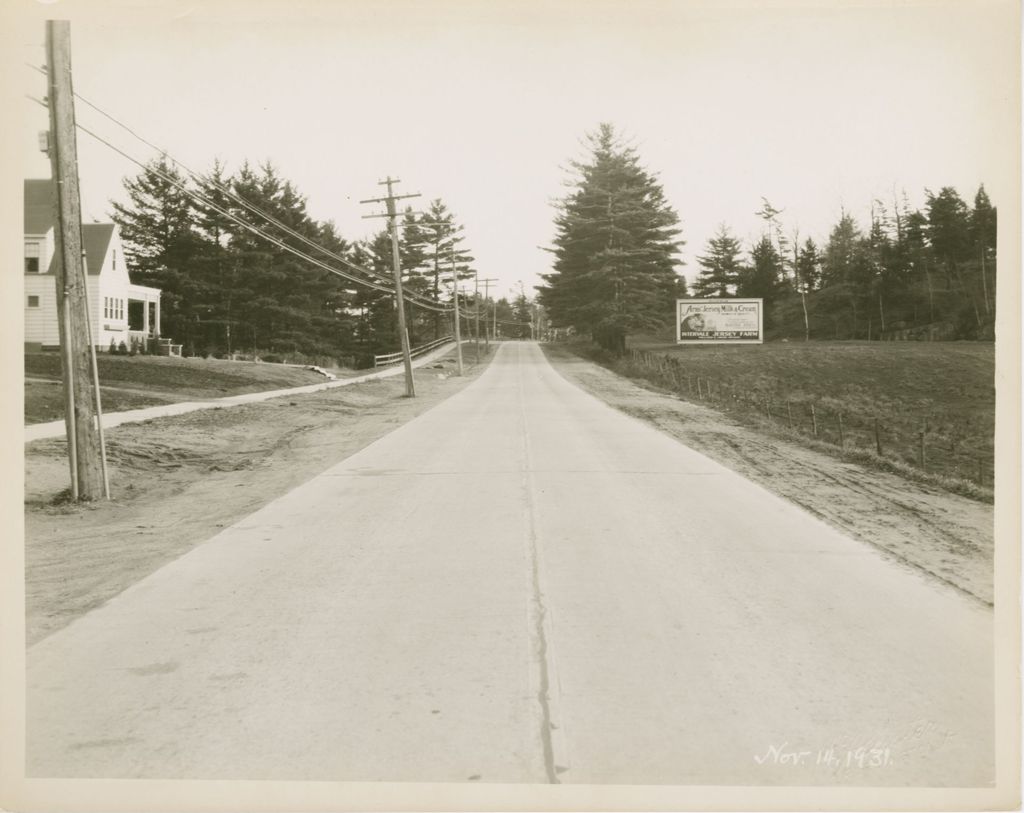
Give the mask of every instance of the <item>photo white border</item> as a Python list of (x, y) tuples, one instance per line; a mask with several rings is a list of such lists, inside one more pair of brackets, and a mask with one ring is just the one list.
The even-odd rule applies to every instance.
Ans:
[[(0, 489), (4, 533), (0, 560), (0, 808), (25, 811), (344, 810), (934, 810), (1012, 809), (1020, 806), (1020, 472), (1020, 223), (1020, 75), (991, 77), (1015, 100), (1010, 115), (992, 115), (991, 127), (1002, 135), (1001, 154), (1015, 194), (1000, 200), (998, 314), (996, 332), (996, 467), (995, 628), (997, 785), (992, 788), (902, 788), (511, 785), (240, 781), (58, 780), (27, 779), (24, 775), (24, 709), (25, 675), (23, 505), (24, 476), (21, 277), (13, 270), (21, 267), (22, 175), (14, 146), (20, 113), (26, 106), (17, 89), (17, 45), (26, 29), (40, 30), (46, 18), (79, 19), (107, 16), (115, 26), (134, 16), (171, 16), (189, 11), (193, 4), (182, 0), (154, 0), (148, 4), (124, 0), (7, 0), (0, 7), (0, 81), (6, 126), (0, 130), (0, 237), (6, 272), (0, 276), (0, 360), (7, 375), (0, 410), (6, 431), (0, 435), (4, 488)], [(975, 4), (980, 12), (1003, 16), (1008, 41), (992, 47), (1014, 47), (1015, 64), (1020, 65), (1020, 6), (1010, 0), (890, 0), (893, 4), (918, 8), (943, 7), (951, 2)], [(731, 12), (742, 15), (745, 8), (879, 7), (888, 3), (863, 0), (733, 0)], [(211, 1), (220, 13), (244, 16), (278, 2)], [(327, 0), (297, 0), (287, 5), (291, 16), (324, 10)], [(603, 0), (553, 0), (554, 4), (577, 6), (582, 14), (598, 13)], [(659, 2), (641, 0), (631, 5), (637, 14), (657, 14)], [(721, 8), (715, 0), (699, 0), (692, 5)], [(458, 4), (459, 0), (433, 0), (438, 3)]]

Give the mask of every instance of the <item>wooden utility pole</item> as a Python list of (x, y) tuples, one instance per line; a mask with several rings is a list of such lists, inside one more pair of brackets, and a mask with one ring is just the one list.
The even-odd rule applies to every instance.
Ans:
[(454, 333), (456, 344), (457, 372), (458, 376), (464, 376), (464, 371), (461, 341), (460, 314), (459, 307), (459, 284), (455, 256), (453, 251), (452, 262), (452, 278), (454, 294)]
[(497, 314), (496, 301), (492, 308), (492, 336), (496, 342), (498, 338), (497, 327)]
[(379, 182), (379, 185), (386, 185), (388, 192), (386, 197), (359, 201), (363, 203), (385, 202), (387, 209), (386, 214), (363, 216), (368, 218), (387, 217), (389, 221), (389, 229), (391, 237), (394, 281), (396, 290), (396, 305), (398, 320), (398, 328), (403, 356), (407, 397), (416, 397), (411, 357), (411, 352), (408, 331), (406, 325), (401, 275), (399, 241), (396, 221), (397, 213), (395, 201), (401, 199), (419, 197), (419, 193), (400, 195), (393, 195), (393, 184), (401, 182), (388, 176), (384, 181)]
[(480, 314), (479, 291), (479, 280), (478, 273), (474, 272), (474, 315), (475, 319), (474, 334), (475, 363), (479, 364), (480, 358), (479, 338), (480, 332)]
[[(493, 278), (480, 280), (478, 281), (484, 284), (485, 288), (484, 301), (486, 305), (489, 297), (489, 288), (491, 283), (498, 282)], [(489, 346), (490, 336), (485, 322), (484, 332), (485, 340), (485, 346)], [(495, 311), (495, 319), (496, 317), (496, 309)]]
[(66, 420), (73, 499), (90, 500), (100, 499), (104, 493), (99, 436), (93, 402), (88, 384), (92, 370), (89, 339), (89, 327), (82, 253), (80, 192), (77, 169), (74, 104), (71, 70), (70, 25), (67, 20), (49, 20), (46, 24), (46, 39), (50, 133), (48, 148), (55, 188), (55, 253), (54, 262), (60, 343), (62, 350), (62, 375), (66, 396)]

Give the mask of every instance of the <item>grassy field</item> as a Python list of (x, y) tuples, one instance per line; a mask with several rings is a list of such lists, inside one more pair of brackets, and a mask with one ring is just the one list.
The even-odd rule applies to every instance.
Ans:
[[(110, 412), (178, 401), (229, 396), (243, 393), (294, 387), (324, 382), (323, 376), (303, 368), (275, 364), (195, 358), (175, 358), (151, 356), (122, 356), (99, 354), (97, 358), (104, 409)], [(35, 423), (61, 419), (64, 414), (63, 390), (60, 386), (61, 360), (57, 353), (25, 353), (25, 422)]]
[[(639, 338), (630, 342), (630, 353), (621, 360), (604, 360), (618, 372), (640, 378), (769, 428), (793, 434), (806, 442), (899, 470), (918, 470), (942, 478), (990, 487), (992, 479), (995, 395), (994, 376), (994, 346), (990, 343), (782, 342), (742, 346), (711, 345), (682, 347), (654, 339)], [(874, 420), (878, 422), (877, 445)]]

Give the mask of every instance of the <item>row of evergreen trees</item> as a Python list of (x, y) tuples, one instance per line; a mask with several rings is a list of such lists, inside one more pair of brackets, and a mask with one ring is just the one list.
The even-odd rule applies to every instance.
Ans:
[[(905, 196), (890, 209), (876, 200), (866, 231), (845, 211), (822, 246), (785, 227), (781, 212), (765, 200), (758, 214), (765, 224), (762, 236), (745, 252), (739, 240), (723, 225), (698, 258), (700, 269), (692, 295), (698, 297), (755, 297), (764, 299), (768, 337), (867, 339), (888, 337), (992, 339), (995, 312), (996, 211), (982, 187), (969, 207), (954, 189), (946, 186), (936, 194), (927, 191), (924, 210), (911, 209)], [(554, 327), (572, 328), (611, 350), (622, 351), (627, 334), (657, 332), (673, 324), (675, 298), (687, 296), (686, 282), (676, 272), (681, 246), (679, 221), (655, 176), (641, 166), (635, 150), (620, 139), (611, 124), (602, 124), (587, 137), (588, 158), (571, 163), (570, 192), (557, 205), (552, 268), (537, 289)]]
[[(219, 162), (198, 180), (181, 172), (173, 162), (163, 156), (124, 182), (126, 200), (113, 203), (113, 218), (120, 228), (127, 260), (136, 282), (162, 288), (162, 331), (184, 345), (187, 354), (269, 353), (362, 358), (396, 349), (398, 341), (393, 294), (351, 282), (306, 261), (255, 234), (184, 191), (189, 190), (274, 238), (333, 267), (346, 268), (321, 250), (254, 215), (235, 198), (240, 198), (320, 247), (391, 279), (392, 245), (386, 229), (364, 242), (345, 240), (332, 222), (317, 221), (308, 214), (305, 197), (268, 162), (256, 167), (246, 163), (231, 176)], [(400, 250), (404, 289), (434, 303), (448, 303), (453, 261), (459, 279), (472, 278), (474, 259), (464, 244), (463, 228), (439, 198), (421, 215), (407, 210), (401, 220)], [(407, 316), (411, 341), (416, 344), (450, 333), (450, 317), (409, 303)]]
[(765, 223), (764, 233), (745, 255), (739, 240), (723, 225), (697, 260), (701, 268), (692, 293), (698, 297), (740, 296), (764, 298), (769, 336), (810, 338), (873, 339), (889, 337), (983, 339), (994, 338), (997, 215), (983, 187), (979, 188), (970, 207), (953, 187), (943, 187), (937, 194), (927, 190), (924, 210), (910, 208), (905, 195), (889, 210), (882, 201), (873, 202), (870, 227), (863, 229), (849, 213), (843, 212), (821, 248), (810, 237), (801, 241), (798, 229), (786, 234), (779, 211), (766, 201), (758, 213)]

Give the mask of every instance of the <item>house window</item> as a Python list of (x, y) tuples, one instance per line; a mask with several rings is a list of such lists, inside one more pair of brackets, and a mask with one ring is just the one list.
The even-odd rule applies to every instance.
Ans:
[(112, 250), (112, 270), (116, 270), (117, 264), (117, 254), (116, 250)]
[(39, 308), (39, 296), (35, 295), (29, 295), (27, 299), (28, 299), (28, 308)]
[(25, 273), (40, 273), (40, 243), (33, 241), (25, 241)]

